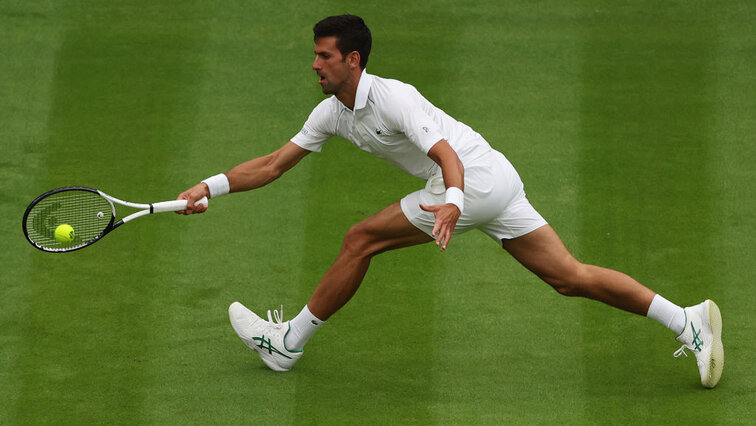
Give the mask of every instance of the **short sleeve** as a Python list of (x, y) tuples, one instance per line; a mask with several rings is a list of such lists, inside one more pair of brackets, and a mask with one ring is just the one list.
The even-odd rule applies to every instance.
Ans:
[(424, 110), (422, 102), (408, 90), (394, 94), (391, 99), (390, 103), (385, 110), (387, 122), (392, 128), (405, 134), (409, 140), (426, 154), (438, 142), (444, 138), (438, 124), (436, 123), (428, 112)]
[(329, 138), (335, 134), (335, 128), (337, 116), (333, 111), (331, 97), (324, 100), (314, 108), (300, 131), (295, 136), (291, 138), (291, 141), (302, 148), (311, 151), (320, 152), (324, 144)]

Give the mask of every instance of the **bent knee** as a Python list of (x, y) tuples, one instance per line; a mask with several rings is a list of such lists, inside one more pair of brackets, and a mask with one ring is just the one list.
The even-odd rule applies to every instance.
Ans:
[(375, 250), (372, 249), (373, 243), (373, 239), (367, 229), (361, 222), (350, 227), (343, 239), (342, 252), (345, 252), (357, 257), (362, 257), (371, 256)]
[(575, 264), (557, 274), (547, 275), (539, 275), (540, 278), (560, 294), (569, 297), (584, 296), (586, 287), (590, 285), (589, 275), (585, 265), (576, 262)]

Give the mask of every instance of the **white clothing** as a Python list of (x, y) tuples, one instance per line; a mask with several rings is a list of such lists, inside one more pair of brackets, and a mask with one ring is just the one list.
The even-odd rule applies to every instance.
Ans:
[(412, 86), (396, 80), (386, 79), (369, 74), (363, 70), (357, 89), (354, 110), (349, 109), (334, 96), (327, 98), (315, 107), (301, 131), (290, 140), (306, 150), (320, 152), (325, 141), (335, 135), (345, 138), (361, 149), (387, 161), (402, 170), (427, 181), (425, 188), (408, 195), (401, 200), (401, 208), (408, 220), (430, 236), (436, 219), (433, 213), (423, 211), (418, 204), (445, 204), (445, 188), (440, 167), (426, 155), (439, 140), (445, 139), (458, 155), (464, 167), (464, 209), (455, 227), (454, 235), (477, 228), (498, 241), (519, 237), (543, 226), (546, 222), (527, 200), (520, 177), (504, 155), (490, 147), (483, 137), (466, 125), (454, 119), (428, 101)]
[[(494, 150), (490, 156), (465, 168), (464, 179), (464, 208), (456, 224), (453, 235), (457, 235), (477, 228), (498, 242), (504, 239), (512, 239), (526, 234), (547, 224), (543, 217), (535, 210), (526, 198), (522, 181), (516, 171), (503, 154)], [(400, 202), (403, 213), (413, 225), (432, 237), (435, 220), (435, 214), (420, 209), (419, 204), (430, 205), (445, 204), (445, 187), (442, 176), (438, 175), (428, 180), (425, 188), (414, 192), (404, 197)]]
[(440, 139), (445, 139), (455, 151), (465, 167), (493, 150), (482, 137), (468, 126), (454, 119), (428, 101), (412, 86), (396, 80), (380, 78), (363, 71), (357, 89), (354, 110), (350, 110), (334, 96), (325, 99), (313, 110), (302, 129), (291, 141), (306, 150), (320, 152), (326, 140), (335, 135), (345, 138), (361, 149), (387, 161), (402, 170), (419, 178), (428, 179), (438, 171), (438, 166), (426, 154)]

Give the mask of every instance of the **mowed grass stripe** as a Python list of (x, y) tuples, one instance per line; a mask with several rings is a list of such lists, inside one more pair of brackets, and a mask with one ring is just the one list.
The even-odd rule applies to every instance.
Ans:
[[(154, 345), (165, 345), (152, 339), (154, 330), (161, 319), (161, 306), (156, 303), (168, 280), (163, 279), (160, 252), (176, 245), (170, 236), (177, 228), (166, 225), (165, 218), (153, 217), (129, 225), (91, 248), (67, 256), (36, 256), (34, 273), (31, 277), (31, 294), (24, 334), (23, 382), (15, 411), (19, 423), (67, 422), (106, 423), (138, 421), (151, 416), (141, 409), (144, 399), (145, 366), (154, 361)], [(160, 10), (144, 11), (135, 5), (111, 8), (89, 4), (86, 20), (70, 19), (58, 57), (46, 163), (45, 187), (79, 184), (97, 186), (117, 196), (134, 201), (148, 201), (176, 196), (173, 190), (167, 193), (163, 181), (175, 178), (165, 166), (182, 153), (182, 130), (191, 122), (192, 106), (190, 91), (192, 76), (184, 72), (192, 67), (193, 40), (162, 21)]]
[(724, 374), (719, 386), (731, 396), (721, 400), (722, 409), (731, 424), (744, 423), (756, 417), (756, 379), (750, 359), (754, 349), (753, 337), (756, 333), (752, 312), (756, 302), (756, 285), (753, 278), (756, 265), (753, 255), (756, 251), (756, 200), (754, 196), (756, 189), (756, 167), (752, 164), (756, 154), (756, 76), (753, 71), (756, 67), (756, 39), (750, 35), (756, 33), (756, 4), (739, 3), (720, 10), (715, 14), (717, 27), (716, 47), (715, 110), (712, 135), (712, 178), (716, 191), (714, 206), (718, 225), (712, 241), (715, 257), (714, 268), (721, 284), (716, 293), (717, 301), (722, 311), (724, 327), (723, 335), (726, 359)]
[[(171, 423), (175, 420), (244, 423), (252, 419), (273, 419), (284, 424), (293, 423), (296, 379), (299, 370), (307, 367), (307, 357), (291, 373), (279, 374), (268, 370), (258, 357), (239, 340), (228, 322), (227, 307), (236, 299), (267, 320), (266, 311), (283, 305), (285, 318), (291, 319), (308, 299), (298, 291), (301, 258), (318, 248), (305, 246), (303, 239), (307, 160), (265, 188), (211, 200), (209, 212), (199, 217), (179, 218), (185, 230), (181, 236), (181, 245), (172, 249), (175, 257), (164, 260), (172, 273), (174, 285), (161, 297), (170, 312), (165, 314), (166, 337), (165, 359), (150, 366), (149, 403), (157, 424)], [(245, 3), (209, 7), (202, 36), (205, 40), (196, 53), (202, 60), (202, 77), (198, 89), (198, 115), (193, 134), (187, 139), (183, 185), (189, 186), (203, 178), (225, 171), (248, 159), (268, 154), (279, 147), (297, 132), (310, 111), (300, 98), (318, 94), (311, 85), (313, 81), (308, 70), (312, 46), (309, 40), (309, 22), (303, 29), (301, 20), (291, 19), (295, 11), (289, 6), (275, 4), (255, 6), (254, 10)]]
[(50, 4), (27, 8), (21, 5), (7, 5), (0, 19), (0, 49), (4, 62), (0, 69), (0, 115), (2, 122), (0, 129), (0, 144), (4, 155), (0, 163), (0, 178), (7, 189), (0, 204), (0, 232), (7, 237), (3, 240), (3, 255), (0, 259), (0, 369), (0, 424), (11, 424), (15, 423), (16, 405), (26, 372), (22, 367), (26, 356), (24, 326), (31, 295), (30, 286), (35, 284), (31, 276), (34, 266), (33, 257), (43, 255), (26, 242), (21, 229), (21, 219), (26, 206), (38, 193), (45, 171), (45, 149), (47, 138), (56, 52), (60, 45), (61, 26), (49, 17)]
[[(448, 253), (448, 273), (445, 277), (440, 308), (437, 357), (442, 361), (436, 372), (437, 416), (441, 423), (458, 424), (554, 423), (581, 418), (582, 394), (573, 390), (582, 369), (580, 343), (569, 330), (579, 319), (579, 308), (575, 301), (563, 298), (510, 257), (498, 244), (479, 232), (473, 231), (457, 240), (455, 248)], [(577, 126), (577, 58), (573, 6), (554, 3), (539, 7), (496, 3), (473, 7), (458, 5), (446, 11), (456, 17), (446, 29), (456, 41), (447, 53), (448, 63), (438, 77), (444, 84), (440, 94), (446, 111), (474, 128), (510, 159), (522, 177), (529, 199), (570, 245), (575, 239), (576, 228), (574, 191)]]
[[(580, 199), (582, 220), (581, 246), (582, 260), (627, 272), (667, 298), (685, 306), (719, 294), (720, 282), (713, 272), (710, 240), (714, 233), (713, 206), (715, 186), (711, 183), (711, 128), (713, 29), (707, 14), (697, 9), (654, 5), (655, 14), (646, 13), (647, 7), (598, 8), (585, 19), (582, 61), (583, 87)], [(584, 388), (591, 401), (586, 416), (599, 424), (608, 420), (625, 423), (666, 421), (673, 412), (679, 421), (720, 421), (722, 413), (710, 400), (712, 396), (699, 389), (697, 368), (691, 358), (674, 360), (671, 353), (678, 347), (673, 334), (650, 320), (595, 303), (585, 305), (582, 326), (585, 360)]]

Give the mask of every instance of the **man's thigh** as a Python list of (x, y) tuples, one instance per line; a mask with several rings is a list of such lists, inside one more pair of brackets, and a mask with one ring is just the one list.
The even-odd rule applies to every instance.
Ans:
[(512, 239), (502, 239), (502, 246), (506, 250), (525, 267), (543, 279), (552, 278), (559, 278), (571, 273), (579, 263), (570, 253), (554, 230), (550, 225), (545, 225), (525, 235)]
[(379, 212), (367, 218), (355, 225), (350, 229), (350, 233), (358, 235), (365, 238), (365, 241), (371, 246), (371, 252), (379, 253), (385, 251), (429, 242), (433, 239), (424, 232), (419, 229), (408, 220), (400, 206), (400, 202), (396, 202), (385, 208)]

